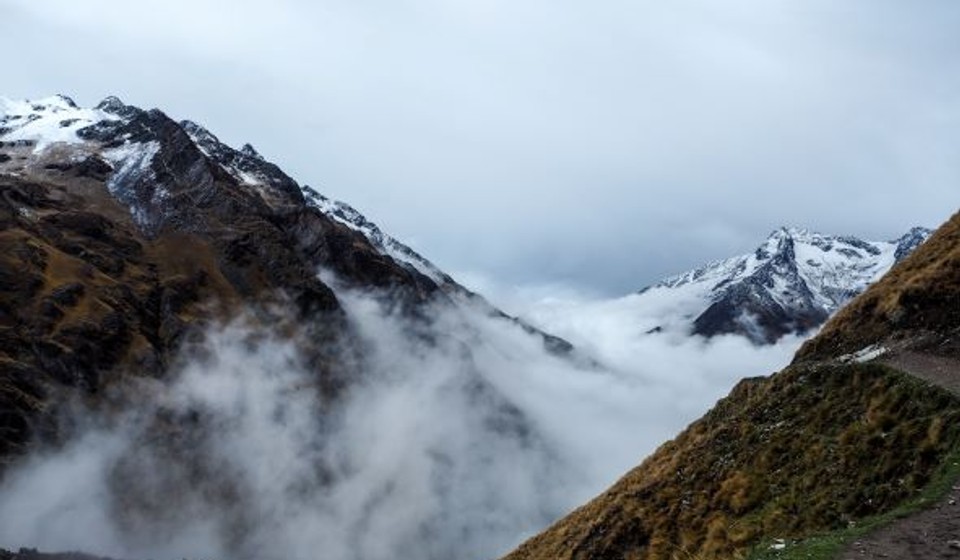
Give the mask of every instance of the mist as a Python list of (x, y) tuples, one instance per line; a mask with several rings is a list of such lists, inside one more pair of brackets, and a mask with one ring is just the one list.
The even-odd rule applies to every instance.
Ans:
[(647, 324), (659, 320), (653, 309), (640, 316), (622, 300), (594, 301), (555, 298), (528, 308), (527, 318), (574, 342), (584, 360), (547, 353), (540, 338), (476, 305), (437, 305), (417, 320), (399, 313), (376, 293), (337, 291), (353, 331), (334, 350), (350, 380), (334, 399), (325, 394), (316, 376), (305, 364), (294, 341), (271, 336), (242, 319), (210, 329), (201, 348), (186, 353), (167, 381), (137, 381), (135, 402), (119, 413), (76, 408), (65, 421), (76, 433), (65, 445), (40, 450), (7, 472), (0, 486), (0, 547), (70, 550), (128, 558), (177, 558), (478, 559), (498, 557), (600, 491), (706, 410), (741, 377), (769, 373), (785, 364), (799, 340), (761, 349), (736, 336), (707, 341), (672, 330), (646, 335)]

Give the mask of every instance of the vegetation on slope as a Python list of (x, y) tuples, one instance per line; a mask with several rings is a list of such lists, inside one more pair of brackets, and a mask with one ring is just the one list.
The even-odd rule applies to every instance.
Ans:
[(767, 379), (746, 379), (705, 416), (664, 446), (603, 494), (508, 556), (511, 560), (543, 559), (656, 558), (732, 558), (760, 541), (775, 538), (795, 538), (825, 530), (841, 528), (866, 517), (889, 510), (920, 492), (960, 440), (960, 400), (950, 394), (880, 365), (794, 366)]
[[(923, 511), (940, 502), (954, 490), (955, 483), (960, 477), (960, 446), (948, 455), (931, 481), (920, 493), (904, 502), (893, 510), (869, 517), (843, 528), (828, 531), (798, 540), (773, 542), (769, 540), (754, 547), (746, 556), (747, 560), (834, 560), (853, 542), (861, 542), (864, 537), (901, 519), (908, 518)], [(950, 544), (933, 541), (937, 544)], [(891, 553), (889, 557), (897, 557)]]
[[(39, 439), (60, 437), (55, 408), (68, 397), (86, 396), (99, 398), (121, 376), (162, 377), (181, 344), (196, 338), (207, 323), (236, 315), (242, 308), (269, 310), (276, 303), (288, 304), (304, 322), (311, 331), (308, 356), (319, 373), (330, 352), (321, 346), (326, 337), (345, 329), (339, 304), (331, 289), (316, 277), (319, 260), (344, 277), (369, 286), (368, 276), (387, 284), (414, 278), (406, 269), (385, 260), (361, 235), (305, 207), (273, 216), (253, 197), (241, 204), (229, 197), (241, 197), (226, 183), (210, 183), (228, 193), (200, 219), (178, 228), (170, 227), (148, 236), (132, 222), (130, 211), (111, 196), (102, 176), (90, 177), (62, 162), (56, 168), (32, 178), (0, 174), (0, 471)], [(417, 288), (427, 280), (415, 278), (406, 284)], [(299, 245), (301, 238), (315, 239), (310, 248)], [(321, 381), (333, 387), (337, 382), (328, 374)], [(265, 317), (278, 331), (277, 318)], [(187, 200), (184, 209), (197, 206)]]

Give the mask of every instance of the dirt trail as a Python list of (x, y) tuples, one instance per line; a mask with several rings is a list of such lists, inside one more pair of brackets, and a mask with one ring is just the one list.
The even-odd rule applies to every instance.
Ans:
[(910, 351), (903, 351), (889, 357), (883, 357), (879, 361), (884, 364), (905, 372), (939, 386), (955, 394), (960, 396), (960, 360)]
[[(895, 522), (850, 544), (838, 558), (842, 560), (888, 559), (893, 560), (916, 560), (960, 558), (960, 485), (958, 485), (940, 502), (931, 508)], [(960, 396), (960, 360), (929, 355), (921, 353), (904, 351), (878, 361), (944, 388)]]

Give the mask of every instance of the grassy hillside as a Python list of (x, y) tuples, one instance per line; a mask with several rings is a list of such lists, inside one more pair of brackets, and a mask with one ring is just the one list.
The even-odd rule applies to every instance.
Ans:
[(764, 539), (792, 538), (846, 526), (864, 517), (890, 510), (922, 489), (949, 453), (960, 445), (960, 400), (946, 392), (879, 365), (859, 364), (846, 366), (795, 366), (767, 379), (752, 379), (743, 381), (711, 411), (621, 479), (612, 488), (509, 555), (509, 560), (710, 558), (734, 557)]

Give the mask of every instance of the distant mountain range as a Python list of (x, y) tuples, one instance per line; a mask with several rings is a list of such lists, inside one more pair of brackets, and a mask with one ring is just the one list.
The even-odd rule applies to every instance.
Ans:
[(752, 253), (716, 261), (694, 270), (670, 277), (640, 291), (639, 299), (667, 301), (677, 312), (652, 330), (660, 330), (668, 326), (686, 328), (693, 334), (709, 337), (722, 334), (740, 334), (759, 344), (772, 343), (785, 334), (806, 332), (821, 325), (831, 315), (881, 277), (895, 264), (915, 250), (932, 232), (926, 228), (915, 227), (893, 241), (868, 241), (849, 236), (827, 235), (796, 228), (781, 228), (775, 231)]

